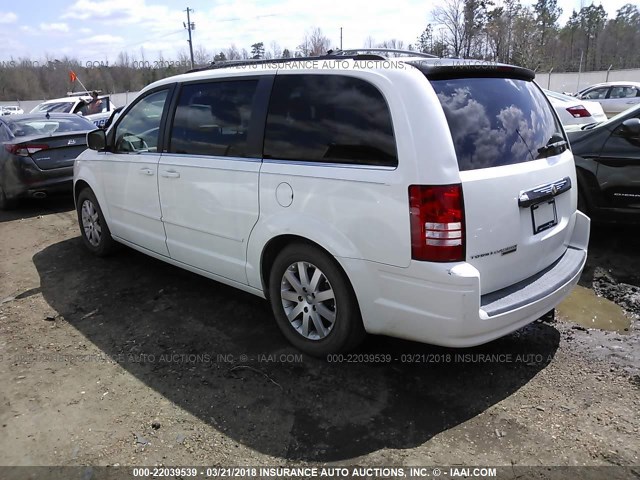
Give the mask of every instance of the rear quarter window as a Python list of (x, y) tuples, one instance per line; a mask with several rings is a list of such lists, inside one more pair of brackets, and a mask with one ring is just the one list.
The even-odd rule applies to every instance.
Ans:
[(563, 131), (542, 91), (532, 82), (524, 80), (501, 78), (457, 78), (453, 79), (431, 81), (447, 119), (455, 149), (460, 170), (470, 170), (515, 164), (534, 160), (548, 156), (543, 147), (559, 135), (564, 139)]
[(266, 126), (263, 157), (268, 158), (325, 163), (337, 163), (396, 167), (398, 163), (391, 116), (385, 99), (376, 87), (361, 79), (339, 75), (324, 75), (303, 74), (299, 75), (282, 75), (276, 77), (271, 97)]

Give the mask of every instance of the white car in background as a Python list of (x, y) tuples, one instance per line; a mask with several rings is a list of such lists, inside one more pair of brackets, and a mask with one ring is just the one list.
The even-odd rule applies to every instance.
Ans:
[(32, 109), (30, 113), (41, 113), (45, 112), (54, 113), (74, 113), (79, 114), (91, 121), (98, 127), (103, 127), (113, 111), (116, 107), (111, 101), (109, 95), (99, 95), (98, 98), (101, 101), (99, 113), (90, 113), (89, 104), (92, 100), (90, 92), (73, 92), (64, 97), (45, 101)]
[(23, 114), (24, 110), (18, 106), (0, 106), (0, 115), (12, 115)]
[(557, 113), (563, 126), (591, 124), (606, 121), (607, 117), (601, 105), (597, 102), (579, 100), (573, 97), (549, 90), (543, 89), (544, 92)]
[(593, 85), (582, 90), (575, 94), (578, 99), (585, 100), (595, 100), (600, 104), (608, 117), (616, 115), (636, 105), (640, 104), (640, 82), (624, 81), (610, 82)]

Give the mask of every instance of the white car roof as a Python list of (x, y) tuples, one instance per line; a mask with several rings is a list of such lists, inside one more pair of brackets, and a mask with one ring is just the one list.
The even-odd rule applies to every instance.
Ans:
[(634, 86), (640, 88), (640, 82), (628, 81), (613, 81), (611, 82), (605, 82), (597, 84), (592, 85), (581, 90), (582, 91), (589, 89), (598, 87), (623, 86)]
[(85, 99), (82, 97), (64, 97), (60, 98), (47, 100), (41, 103), (42, 104), (59, 103), (75, 103), (79, 101)]
[[(74, 103), (80, 101), (80, 100), (84, 101), (92, 99), (90, 96), (81, 95), (83, 96), (67, 96), (54, 99), (47, 100), (41, 103), (43, 104), (56, 103), (66, 102), (70, 103)], [(97, 97), (101, 99), (104, 98), (108, 98), (108, 95), (100, 95)]]

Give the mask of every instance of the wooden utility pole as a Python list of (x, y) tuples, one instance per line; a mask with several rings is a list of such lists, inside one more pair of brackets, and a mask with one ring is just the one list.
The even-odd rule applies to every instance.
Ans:
[(195, 24), (190, 21), (190, 13), (195, 11), (187, 6), (186, 10), (187, 16), (187, 23), (185, 24), (183, 23), (184, 27), (188, 30), (189, 40), (188, 40), (190, 52), (191, 69), (195, 68), (194, 67), (194, 59), (192, 39), (192, 30), (195, 29)]

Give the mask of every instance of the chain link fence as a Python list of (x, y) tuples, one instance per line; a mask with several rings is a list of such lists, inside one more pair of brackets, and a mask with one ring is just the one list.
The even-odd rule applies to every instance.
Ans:
[(591, 85), (604, 82), (621, 81), (631, 81), (640, 82), (640, 69), (629, 69), (627, 70), (613, 70), (582, 72), (581, 73), (575, 72), (554, 73), (553, 70), (547, 73), (539, 72), (536, 73), (536, 82), (542, 87), (553, 91), (562, 92), (576, 92)]

